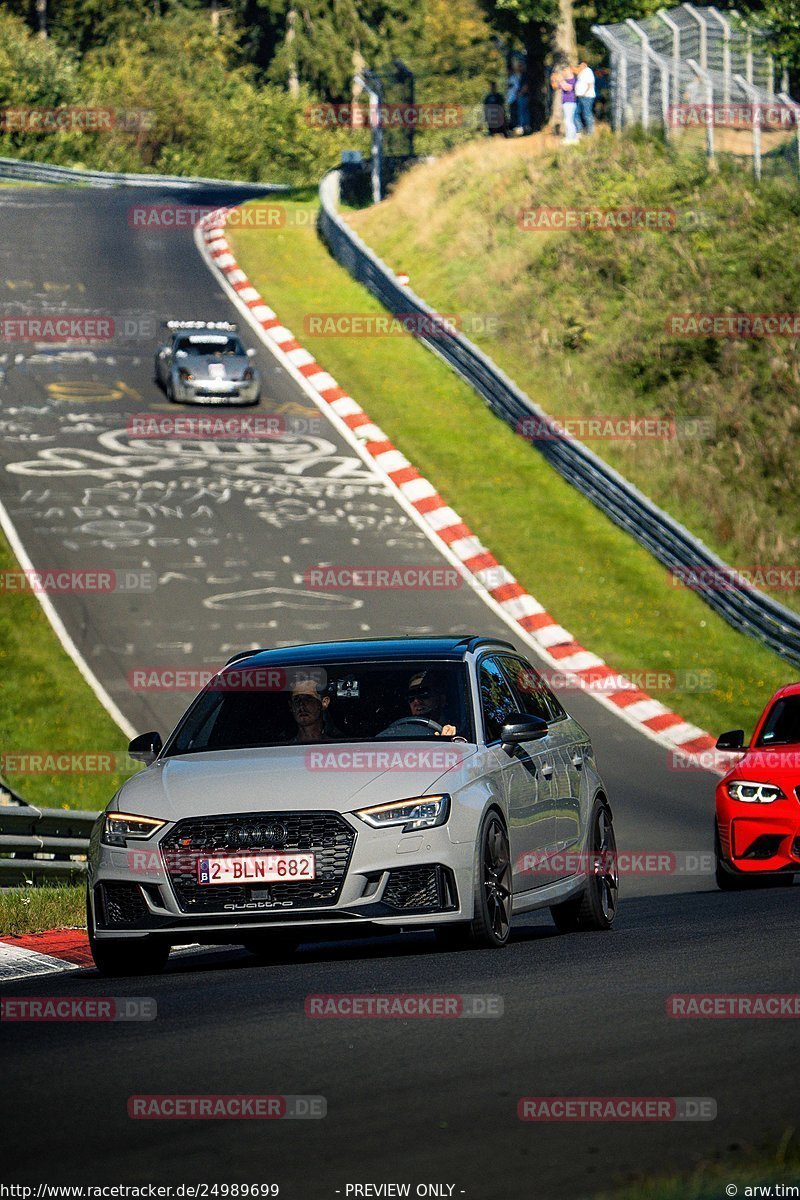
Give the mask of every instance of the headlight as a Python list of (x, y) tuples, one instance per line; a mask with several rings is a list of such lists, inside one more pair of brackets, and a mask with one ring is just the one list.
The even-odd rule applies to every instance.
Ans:
[(447, 794), (409, 799), (359, 810), (354, 814), (374, 828), (402, 826), (404, 832), (408, 832), (436, 827), (445, 823), (449, 817), (450, 798)]
[(243, 381), (252, 381), (254, 378), (254, 371), (252, 367), (247, 367), (243, 372), (241, 377)]
[(104, 844), (111, 846), (125, 846), (128, 840), (145, 840), (149, 838), (160, 828), (167, 823), (163, 820), (114, 812), (105, 815), (101, 840)]
[(181, 367), (178, 372), (180, 379), (184, 382), (190, 381), (194, 378), (192, 374), (187, 368)]
[(732, 799), (748, 803), (771, 803), (776, 800), (785, 799), (784, 793), (778, 786), (765, 783), (737, 780), (727, 784), (727, 790)]

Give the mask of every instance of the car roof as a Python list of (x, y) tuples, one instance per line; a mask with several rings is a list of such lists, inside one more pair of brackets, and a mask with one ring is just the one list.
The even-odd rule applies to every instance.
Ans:
[(396, 638), (368, 638), (307, 644), (278, 648), (244, 651), (230, 659), (227, 664), (262, 666), (278, 662), (283, 665), (320, 664), (327, 662), (392, 661), (435, 659), (462, 660), (467, 653), (473, 652), (483, 645), (515, 650), (512, 643), (500, 639), (471, 634)]
[(786, 685), (778, 689), (773, 696), (770, 703), (776, 701), (777, 699), (800, 694), (800, 682), (795, 682)]

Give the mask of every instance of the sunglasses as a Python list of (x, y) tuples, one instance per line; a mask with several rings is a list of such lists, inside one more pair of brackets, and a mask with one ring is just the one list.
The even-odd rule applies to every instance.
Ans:
[(420, 689), (416, 689), (408, 692), (408, 700), (421, 699), (423, 700), (428, 699), (432, 696), (432, 690), (429, 688), (424, 688)]

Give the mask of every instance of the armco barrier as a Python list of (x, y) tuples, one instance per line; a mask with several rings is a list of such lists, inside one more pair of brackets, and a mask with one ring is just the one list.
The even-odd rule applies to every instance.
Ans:
[[(418, 337), (481, 395), (489, 407), (515, 429), (528, 417), (551, 431), (553, 436), (532, 444), (570, 484), (591, 500), (609, 518), (635, 538), (671, 571), (694, 569), (696, 581), (691, 584), (706, 602), (737, 630), (750, 635), (794, 665), (800, 665), (800, 616), (737, 578), (728, 566), (687, 530), (579, 441), (557, 437), (557, 425), (486, 355), (464, 336), (455, 332), (446, 337), (435, 336), (435, 322), (422, 322)], [(344, 222), (338, 212), (339, 171), (332, 171), (325, 176), (320, 186), (321, 207), (318, 222), (320, 233), (337, 261), (391, 312), (433, 317), (437, 314), (409, 288), (399, 284), (394, 274)], [(724, 576), (727, 586), (720, 588), (717, 581)], [(426, 336), (425, 328), (434, 329), (434, 336)]]
[[(18, 884), (76, 880), (85, 875), (90, 832), (100, 813), (41, 808), (31, 805), (0, 805), (0, 886), (13, 886)], [(38, 858), (33, 855), (46, 855), (51, 857)]]
[(114, 187), (134, 187), (149, 186), (174, 189), (188, 189), (200, 187), (241, 187), (258, 194), (264, 194), (289, 191), (289, 185), (256, 183), (242, 181), (200, 177), (186, 177), (139, 173), (120, 173), (64, 167), (43, 163), (0, 157), (0, 177), (38, 183), (75, 183), (107, 188)]

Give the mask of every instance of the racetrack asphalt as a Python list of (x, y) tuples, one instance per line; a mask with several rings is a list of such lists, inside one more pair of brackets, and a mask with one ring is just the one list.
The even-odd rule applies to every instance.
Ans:
[[(2, 994), (151, 995), (159, 1002), (155, 1023), (5, 1025), (1, 1030), (5, 1143), (2, 1172), (13, 1182), (279, 1182), (282, 1195), (316, 1199), (361, 1181), (453, 1182), (456, 1197), (582, 1197), (638, 1171), (685, 1168), (732, 1145), (774, 1140), (796, 1121), (798, 1089), (790, 1022), (782, 1020), (673, 1020), (664, 1011), (670, 992), (790, 992), (797, 986), (797, 887), (722, 896), (709, 877), (714, 777), (700, 770), (673, 770), (670, 753), (582, 694), (567, 693), (561, 698), (591, 734), (613, 806), (620, 850), (684, 852), (706, 856), (700, 873), (626, 878), (617, 929), (610, 935), (557, 936), (545, 914), (522, 919), (505, 953), (445, 953), (425, 934), (303, 948), (295, 959), (265, 967), (239, 950), (210, 950), (175, 961), (163, 978), (108, 982), (88, 971), (12, 985)], [(153, 380), (153, 355), (166, 317), (236, 319), (233, 309), (195, 250), (190, 230), (145, 232), (129, 223), (133, 205), (175, 202), (159, 190), (11, 190), (2, 195), (4, 316), (95, 314), (115, 321), (115, 337), (81, 351), (12, 342), (0, 392), (2, 498), (34, 566), (154, 572), (154, 590), (52, 597), (66, 628), (105, 689), (137, 731), (170, 729), (193, 693), (136, 690), (130, 672), (147, 667), (215, 668), (241, 648), (345, 637), (444, 632), (515, 635), (471, 590), (321, 593), (304, 585), (304, 572), (317, 564), (441, 566), (437, 551), (290, 377), (260, 345), (256, 359), (265, 383), (260, 411), (290, 417), (302, 431), (266, 444), (150, 443), (131, 438), (125, 423), (134, 412), (175, 413)], [(329, 1114), (320, 1121), (135, 1121), (125, 1115), (128, 1095), (173, 1092), (322, 1094)], [(520, 1095), (712, 1096), (717, 1120), (674, 1124), (529, 1124), (515, 1117)], [(306, 994), (349, 991), (492, 993), (503, 997), (504, 1017), (479, 1020), (312, 1020), (303, 1014)], [(221, 196), (197, 190), (180, 203), (219, 204)]]

